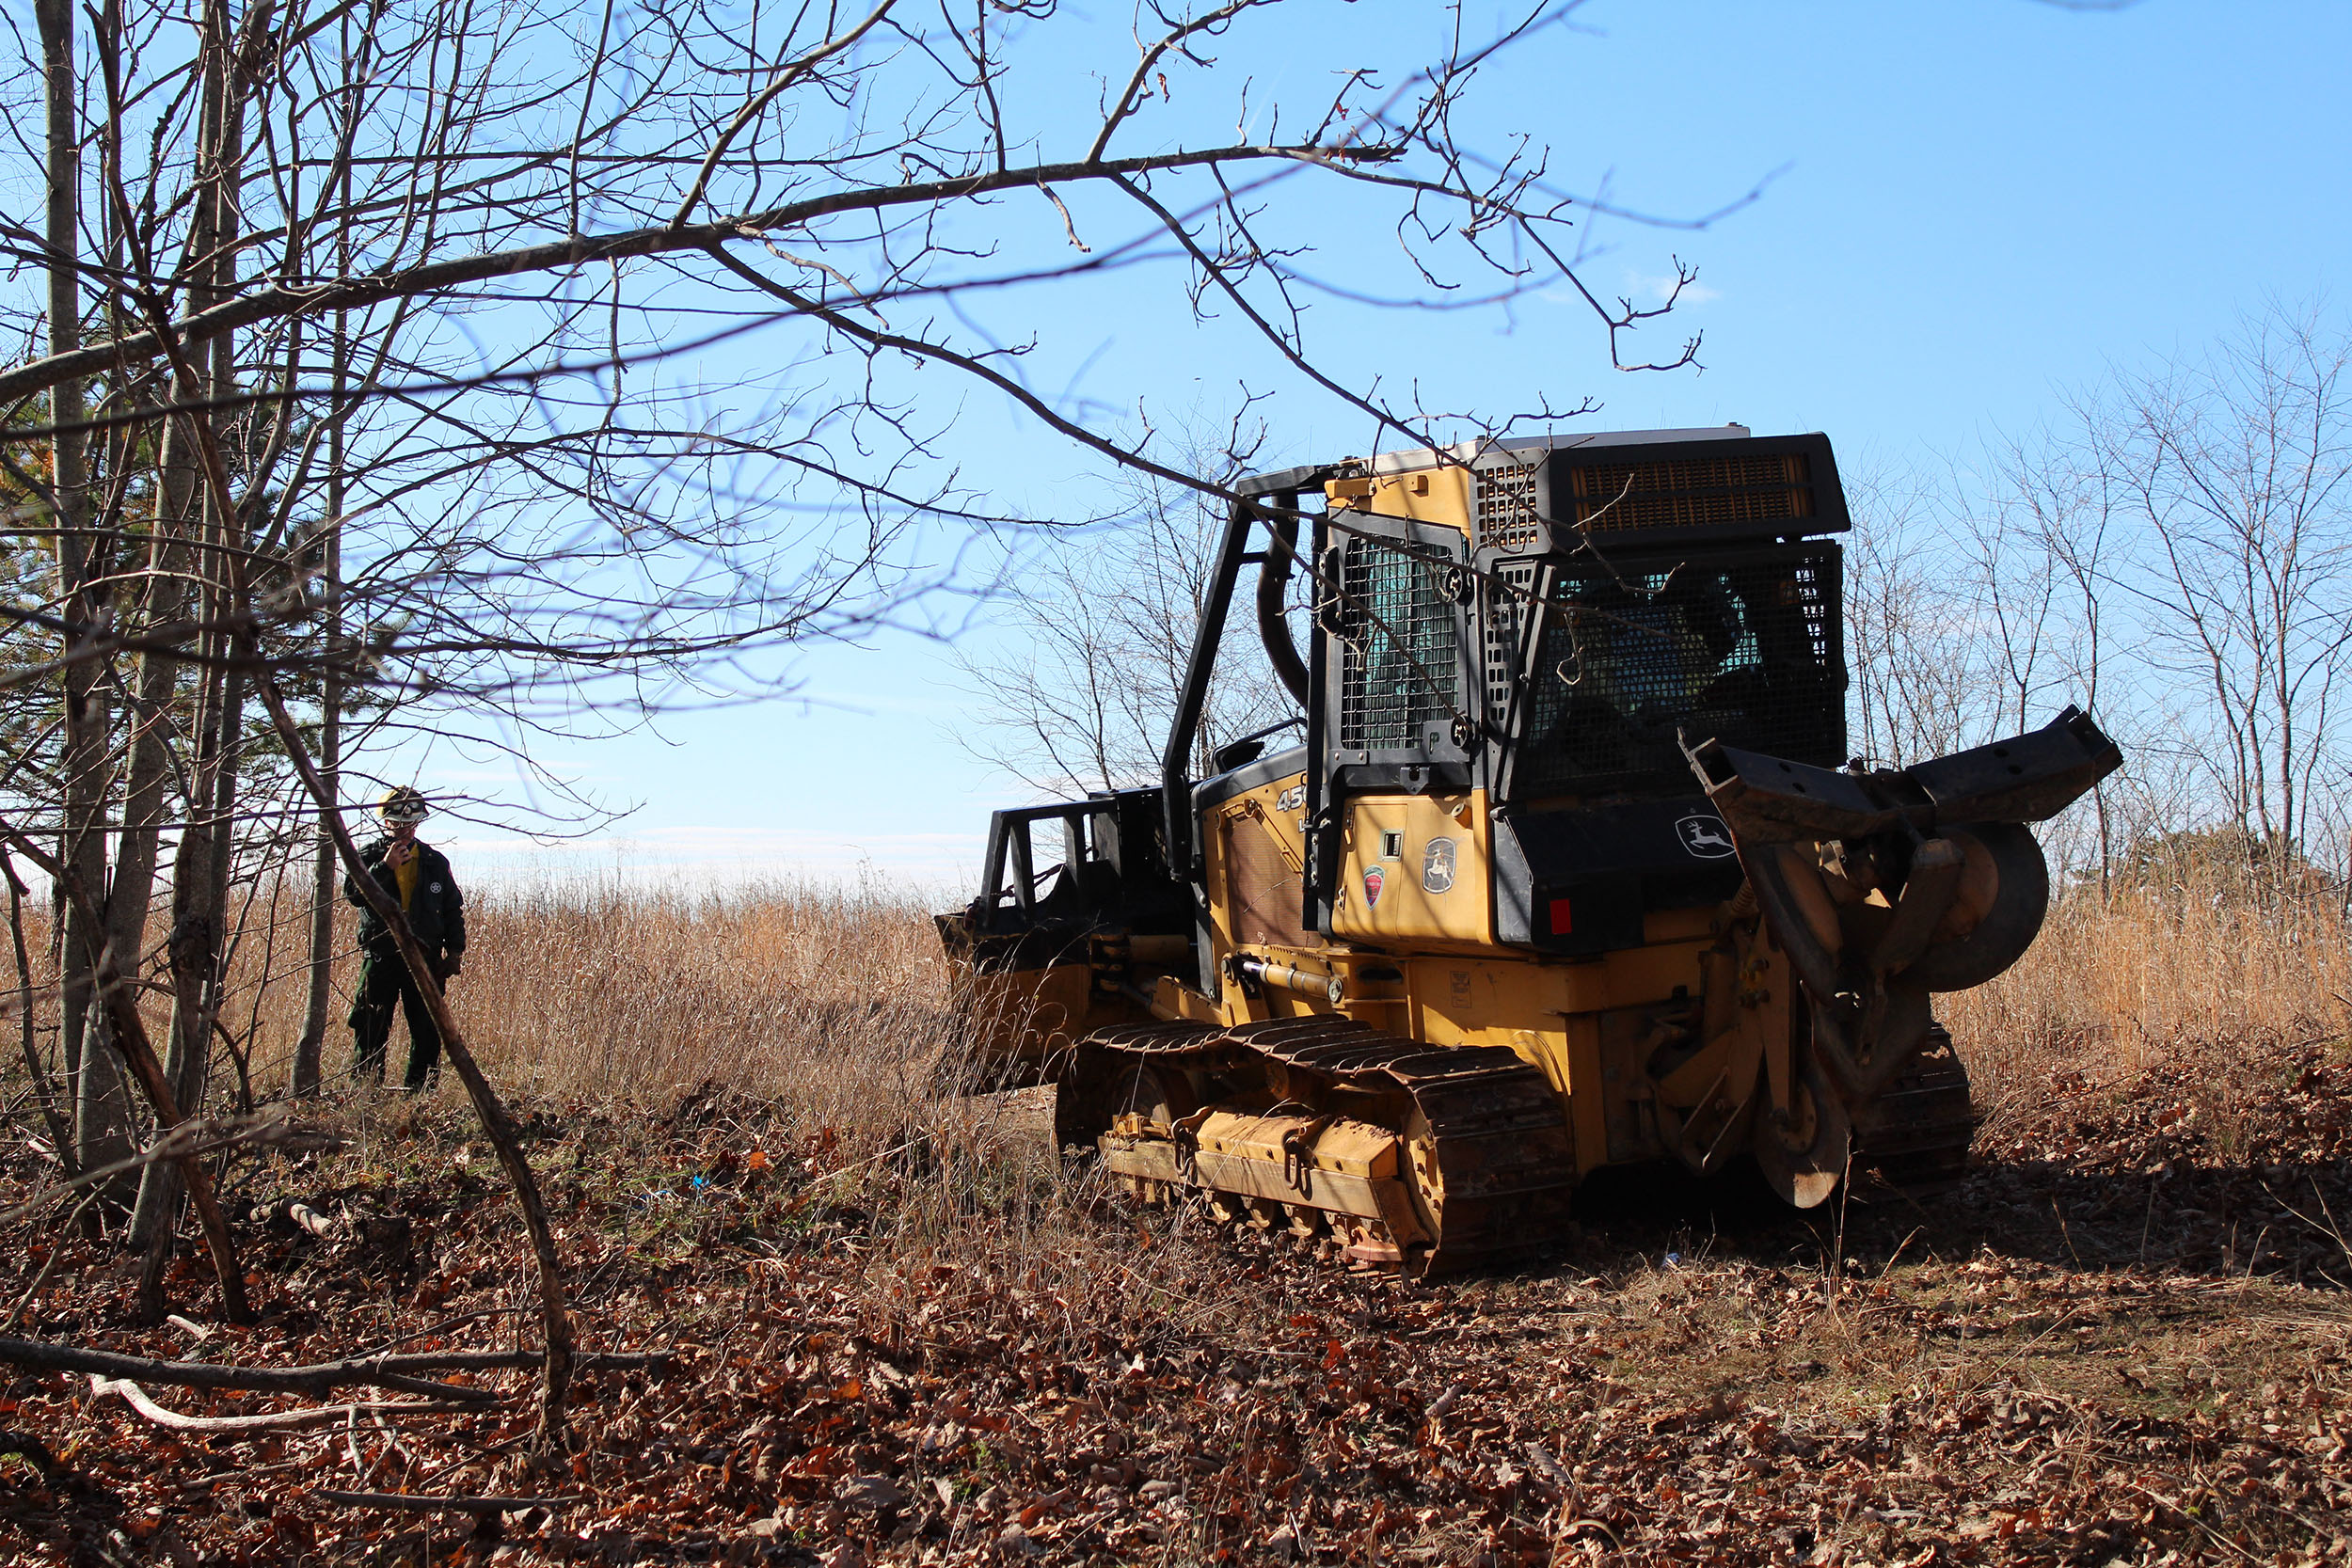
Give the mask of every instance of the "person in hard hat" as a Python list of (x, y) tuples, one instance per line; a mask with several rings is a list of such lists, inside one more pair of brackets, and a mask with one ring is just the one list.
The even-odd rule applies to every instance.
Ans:
[[(460, 974), (466, 941), (463, 899), (447, 857), (415, 836), (429, 809), (422, 793), (403, 785), (385, 794), (378, 809), (386, 833), (361, 851), (362, 863), (376, 883), (405, 913), (410, 929), (442, 984)], [(363, 961), (349, 1022), (355, 1036), (354, 1075), (380, 1085), (395, 1006), (405, 1013), (411, 1043), (405, 1082), (410, 1091), (422, 1091), (437, 1081), (442, 1044), (439, 1031), (385, 920), (363, 898), (356, 879), (346, 878), (345, 897), (363, 911), (358, 934)]]

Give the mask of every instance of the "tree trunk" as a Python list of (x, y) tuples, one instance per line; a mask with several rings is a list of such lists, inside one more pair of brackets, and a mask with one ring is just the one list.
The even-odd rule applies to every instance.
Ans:
[[(130, 968), (143, 952), (159, 861), (160, 835), (168, 818), (168, 791), (174, 778), (170, 712), (184, 662), (167, 653), (150, 653), (142, 657), (130, 722), (129, 761), (124, 782), (121, 827), (104, 908), (106, 941), (122, 967)], [(162, 447), (158, 524), (148, 554), (149, 588), (143, 613), (148, 626), (180, 618), (185, 602), (182, 580), (187, 567), (187, 551), (179, 535), (194, 476), (178, 455), (185, 447), (167, 434)]]
[[(217, 1006), (228, 890), (226, 878), (242, 728), (243, 678), (235, 673), (208, 668), (199, 680), (187, 809), (175, 849), (168, 956), (174, 996), (173, 1017), (162, 1071), (183, 1116), (198, 1115), (203, 1097), (214, 1013)], [(219, 244), (189, 253), (204, 261), (204, 298), (230, 298), (236, 284), (233, 247), (226, 243), (237, 233), (244, 87), (232, 67), (235, 35), (224, 8), (208, 4), (204, 14), (215, 30), (200, 144), (199, 203)], [(208, 490), (200, 506), (194, 558), (200, 620), (217, 626), (235, 598), (229, 584), (248, 541), (232, 496)], [(159, 1162), (143, 1171), (132, 1227), (133, 1240), (149, 1250), (141, 1291), (151, 1316), (159, 1309), (161, 1280), (183, 1191), (180, 1168)], [(234, 334), (224, 334), (210, 346), (211, 370), (200, 377), (199, 395), (216, 396), (234, 389)], [(201, 644), (213, 655), (227, 656), (231, 644), (226, 633), (207, 631)], [(190, 420), (211, 420), (210, 413), (193, 413)]]
[[(341, 633), (340, 557), (345, 458), (343, 394), (349, 361), (348, 318), (339, 313), (335, 323), (330, 369), (335, 398), (327, 437), (326, 514), (323, 545), (323, 590), (327, 607), (322, 642), (327, 651), (321, 693), (320, 774), (328, 798), (337, 798), (340, 788), (340, 708), (342, 693), (335, 660)], [(293, 1090), (297, 1097), (316, 1096), (322, 1085), (322, 1061), (330, 999), (337, 899), (336, 847), (326, 808), (321, 806), (313, 876), (309, 981), (304, 1027), (294, 1055)]]
[[(317, 1096), (322, 1086), (325, 1035), (328, 1025), (338, 897), (336, 850), (332, 835), (322, 812), (313, 868), (309, 972), (304, 1027), (294, 1052), (293, 1091), (298, 1097)], [(320, 763), (324, 784), (331, 795), (340, 789), (340, 683), (330, 672), (323, 681)], [(330, 620), (327, 645), (333, 646), (334, 630)], [(331, 584), (334, 569), (327, 569)], [(339, 487), (330, 481), (330, 491)]]
[[(141, 656), (135, 692), (131, 695), (121, 825), (103, 907), (108, 942), (121, 966), (130, 967), (143, 955), (173, 770), (171, 708), (183, 662), (159, 651)], [(145, 557), (146, 578), (139, 611), (143, 624), (152, 626), (181, 618), (186, 600), (186, 515), (195, 483), (177, 420), (159, 420), (152, 527)], [(105, 0), (97, 19), (96, 50), (101, 66), (119, 56), (122, 20), (120, 0)], [(120, 175), (119, 123), (109, 117), (101, 145), (101, 181)], [(109, 267), (124, 270), (127, 235), (115, 215), (102, 204), (106, 214), (104, 253)], [(109, 326), (119, 337), (129, 322), (118, 295), (108, 301)], [(194, 398), (199, 388), (190, 382), (172, 388), (174, 398)], [(132, 454), (127, 445), (119, 453), (126, 464)]]
[[(39, 0), (36, 8), (43, 53), (47, 182), (48, 307), (51, 353), (72, 352), (80, 347), (78, 151), (73, 14), (70, 0)], [(87, 904), (68, 905), (61, 956), (63, 1055), (74, 1100), (74, 1157), (83, 1168), (126, 1159), (132, 1152), (129, 1099), (116, 1056), (110, 1049), (86, 1049), (92, 1020), (92, 984), (104, 937)], [(104, 886), (108, 706), (96, 660), (70, 666), (62, 676), (64, 800), (60, 858), (89, 889)], [(68, 618), (87, 626), (99, 622), (106, 597), (96, 586), (103, 562), (91, 533), (85, 434), (64, 429), (53, 439), (53, 480), (58, 562)], [(69, 378), (54, 388), (52, 411), (56, 423), (69, 426), (85, 417), (80, 379)]]
[[(219, 842), (229, 831), (220, 810), (224, 775), (234, 764), (221, 754), (220, 738), (228, 723), (227, 698), (237, 680), (224, 672), (206, 671), (197, 719), (198, 752), (193, 769), (194, 785), (176, 847), (172, 874), (172, 923), (167, 945), (173, 995), (171, 1029), (163, 1064), (163, 1074), (184, 1116), (198, 1114), (208, 1054), (211, 1008), (215, 996), (227, 889), (217, 875)], [(143, 1276), (159, 1289), (162, 1260), (167, 1254), (183, 1191), (177, 1167), (158, 1162), (143, 1170), (132, 1227), (133, 1244), (148, 1247), (151, 1264)], [(209, 635), (205, 641), (213, 652), (226, 652), (226, 639)], [(204, 595), (210, 619), (218, 595), (208, 591)]]

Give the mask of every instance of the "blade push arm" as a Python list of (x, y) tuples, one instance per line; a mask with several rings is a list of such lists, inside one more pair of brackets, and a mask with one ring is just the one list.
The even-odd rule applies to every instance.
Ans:
[(1942, 823), (2031, 823), (2052, 818), (2122, 765), (2122, 752), (2089, 716), (2071, 706), (2043, 728), (1904, 768), (1856, 774), (1791, 761), (1706, 741), (1688, 755), (1716, 811), (1741, 839), (1755, 843), (1867, 838), (1905, 825), (1931, 833)]

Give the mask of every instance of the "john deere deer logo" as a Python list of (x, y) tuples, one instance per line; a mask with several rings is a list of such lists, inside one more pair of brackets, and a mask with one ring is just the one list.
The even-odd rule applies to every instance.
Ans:
[(1723, 822), (1715, 816), (1694, 815), (1678, 820), (1676, 829), (1684, 847), (1694, 857), (1710, 860), (1730, 857), (1737, 851)]
[(1455, 840), (1446, 837), (1430, 839), (1425, 848), (1421, 883), (1427, 894), (1439, 895), (1451, 890), (1455, 878), (1456, 855)]

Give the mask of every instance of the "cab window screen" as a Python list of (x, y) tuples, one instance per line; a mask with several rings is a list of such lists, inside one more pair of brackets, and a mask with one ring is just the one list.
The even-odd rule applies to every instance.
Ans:
[(1349, 546), (1343, 573), (1343, 641), (1340, 746), (1347, 749), (1375, 751), (1419, 747), (1423, 722), (1452, 719), (1461, 705), (1456, 610), (1442, 592), (1446, 563), (1427, 560), (1386, 541), (1360, 538)]
[(1838, 560), (1833, 547), (1737, 564), (1685, 562), (1667, 568), (1566, 568), (1558, 572), (1534, 660), (1515, 778), (1518, 793), (1694, 787), (1677, 739), (1679, 731), (1694, 745), (1709, 738), (1824, 767), (1837, 766), (1845, 757)]

